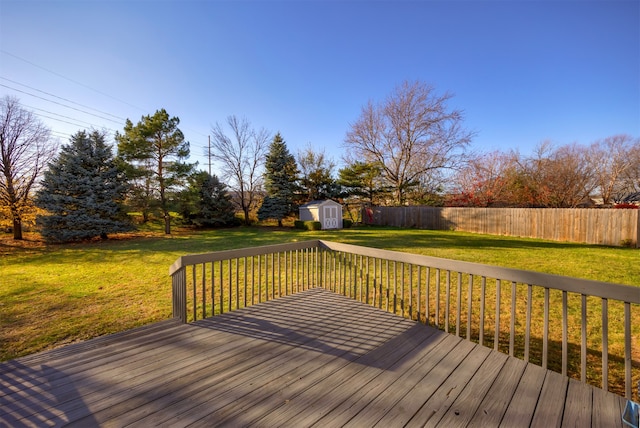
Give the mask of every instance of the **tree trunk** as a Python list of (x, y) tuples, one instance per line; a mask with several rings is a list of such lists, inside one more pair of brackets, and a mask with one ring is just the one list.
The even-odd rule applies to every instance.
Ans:
[(23, 240), (22, 227), (21, 221), (20, 217), (14, 215), (13, 218), (13, 239), (16, 240)]
[(165, 212), (164, 214), (165, 230), (165, 234), (171, 234), (170, 217), (169, 213)]
[(246, 226), (250, 226), (249, 209), (248, 207), (243, 207), (244, 217), (245, 217), (244, 222)]

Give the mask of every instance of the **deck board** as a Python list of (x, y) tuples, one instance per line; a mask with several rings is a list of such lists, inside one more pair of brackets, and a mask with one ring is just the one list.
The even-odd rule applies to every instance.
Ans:
[[(497, 378), (508, 358), (505, 354), (495, 353), (490, 354), (479, 369), (458, 396), (450, 407), (437, 422), (438, 424), (453, 428), (458, 427), (464, 427), (468, 426), (486, 394)], [(435, 426), (437, 414), (430, 420), (428, 425)]]
[(482, 397), (482, 401), (476, 410), (470, 421), (468, 426), (473, 427), (498, 426), (505, 413), (508, 406), (514, 396), (516, 389), (521, 380), (527, 365), (524, 361), (514, 358), (508, 358), (499, 374), (496, 378), (488, 392)]
[(223, 426), (290, 427), (377, 426), (557, 426), (577, 423), (581, 426), (621, 426), (620, 413), (625, 401), (622, 397), (588, 386), (472, 343), (324, 290), (314, 289), (189, 324), (181, 324), (171, 320), (21, 358), (0, 364), (0, 426)]

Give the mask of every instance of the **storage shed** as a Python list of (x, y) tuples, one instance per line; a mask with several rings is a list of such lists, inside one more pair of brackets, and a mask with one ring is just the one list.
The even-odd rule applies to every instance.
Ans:
[(303, 205), (299, 209), (300, 221), (320, 221), (322, 229), (340, 229), (343, 227), (342, 214), (342, 205), (332, 200), (315, 200)]

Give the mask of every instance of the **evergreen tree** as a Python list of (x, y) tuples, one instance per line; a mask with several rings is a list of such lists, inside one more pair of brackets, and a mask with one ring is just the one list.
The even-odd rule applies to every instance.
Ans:
[(184, 136), (178, 127), (179, 118), (175, 117), (170, 118), (166, 110), (160, 109), (152, 116), (143, 116), (136, 126), (127, 118), (123, 134), (116, 133), (116, 139), (118, 143), (118, 154), (120, 158), (127, 166), (126, 170), (129, 177), (135, 181), (135, 194), (138, 199), (142, 198), (144, 208), (153, 206), (153, 199), (156, 199), (162, 212), (165, 224), (165, 233), (170, 235), (169, 193), (171, 189), (183, 185), (188, 175), (193, 169), (195, 165), (186, 163), (190, 151), (188, 142), (184, 140)]
[(376, 163), (368, 163), (357, 161), (339, 170), (339, 178), (338, 183), (344, 190), (344, 196), (349, 196), (367, 203), (374, 205), (379, 202), (380, 197), (386, 195), (390, 195), (390, 188), (385, 188), (381, 180), (382, 166)]
[(340, 188), (333, 176), (333, 171), (335, 167), (335, 163), (325, 155), (324, 150), (318, 152), (309, 144), (304, 150), (298, 153), (298, 161), (301, 171), (301, 178), (300, 180), (302, 191), (305, 195), (305, 202), (316, 200), (335, 199), (340, 197)]
[(279, 197), (275, 196), (266, 196), (263, 200), (262, 204), (257, 213), (259, 221), (262, 221), (268, 219), (278, 219), (278, 225), (282, 228), (282, 219), (291, 212), (290, 205), (291, 204), (287, 204), (285, 200)]
[(188, 189), (182, 192), (182, 214), (185, 219), (196, 226), (201, 227), (211, 227), (230, 226), (238, 224), (235, 215), (235, 210), (225, 184), (220, 182), (217, 176), (208, 174), (207, 172), (200, 171), (191, 175)]
[(111, 147), (105, 143), (105, 135), (97, 131), (90, 132), (80, 131), (71, 137), (70, 144), (62, 146), (60, 154), (49, 165), (36, 197), (37, 206), (47, 211), (48, 215), (39, 216), (38, 221), (42, 228), (41, 233), (48, 241), (63, 242), (82, 240), (99, 236), (105, 240), (109, 233), (125, 232), (132, 229), (122, 204), (127, 190), (126, 182), (115, 162)]
[(297, 181), (299, 172), (297, 166), (294, 156), (290, 153), (280, 133), (277, 133), (270, 145), (265, 164), (265, 189), (268, 194), (258, 212), (258, 216), (259, 220), (264, 220), (270, 218), (277, 219), (280, 226), (282, 226), (282, 218), (294, 211), (294, 198), (298, 189)]

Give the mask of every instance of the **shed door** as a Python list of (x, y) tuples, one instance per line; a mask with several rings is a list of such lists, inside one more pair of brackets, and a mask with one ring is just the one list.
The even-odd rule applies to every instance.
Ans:
[(325, 206), (324, 209), (324, 220), (323, 229), (338, 229), (338, 207), (334, 206)]

